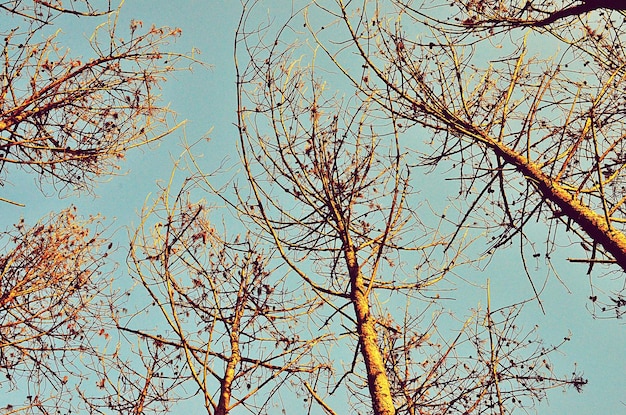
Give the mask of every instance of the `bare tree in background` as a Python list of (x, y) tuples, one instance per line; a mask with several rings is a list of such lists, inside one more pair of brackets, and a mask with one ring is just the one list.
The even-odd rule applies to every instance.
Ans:
[[(130, 262), (137, 282), (146, 290), (148, 314), (140, 314), (121, 323), (121, 330), (129, 336), (137, 336), (146, 348), (153, 344), (162, 351), (155, 362), (164, 361), (169, 364), (159, 372), (159, 377), (180, 384), (180, 388), (152, 389), (145, 398), (172, 404), (186, 395), (199, 395), (207, 414), (224, 415), (230, 413), (271, 413), (284, 394), (284, 390), (300, 384), (300, 375), (329, 371), (330, 363), (316, 358), (313, 349), (327, 343), (328, 333), (312, 331), (305, 319), (321, 306), (321, 300), (307, 294), (307, 287), (289, 283), (286, 277), (289, 272), (272, 254), (249, 234), (236, 236), (227, 241), (226, 232), (219, 232), (209, 220), (212, 209), (203, 202), (191, 203), (190, 194), (199, 192), (205, 179), (199, 176), (186, 179), (180, 191), (172, 191), (171, 183), (164, 188), (154, 204), (146, 207), (142, 215), (142, 224), (132, 238)], [(155, 328), (147, 327), (145, 319), (148, 315), (162, 324)]]
[[(174, 129), (173, 114), (159, 103), (159, 88), (169, 73), (181, 68), (181, 61), (195, 62), (194, 57), (166, 51), (181, 33), (179, 29), (153, 27), (140, 21), (120, 22), (117, 8), (108, 1), (20, 1), (0, 1), (2, 44), (0, 62), (0, 185), (10, 182), (22, 171), (33, 175), (43, 191), (48, 193), (49, 186), (61, 194), (92, 189), (94, 180), (114, 173), (127, 151), (159, 139)], [(110, 391), (113, 377), (121, 384), (141, 371), (145, 389), (151, 387), (155, 372), (159, 371), (158, 349), (150, 349), (152, 359), (130, 359), (116, 350), (117, 323), (124, 306), (124, 296), (112, 288), (111, 276), (116, 267), (105, 259), (114, 245), (102, 234), (106, 229), (97, 217), (81, 218), (74, 208), (69, 208), (30, 227), (22, 220), (0, 234), (0, 392), (4, 413), (57, 413), (87, 410), (84, 400), (93, 411), (98, 405), (97, 392)], [(88, 19), (99, 24), (80, 55), (63, 44), (64, 40), (57, 24), (68, 24), (69, 19)], [(142, 395), (123, 391), (114, 401), (129, 401), (121, 409), (139, 407)], [(0, 203), (22, 204), (0, 195)], [(14, 219), (4, 217), (4, 228)]]
[[(107, 285), (105, 259), (111, 246), (101, 236), (101, 230), (96, 229), (97, 217), (82, 221), (77, 217), (75, 208), (70, 208), (29, 228), (22, 220), (10, 231), (0, 234), (2, 249), (0, 257), (0, 366), (3, 380), (0, 384), (6, 393), (15, 388), (21, 391), (25, 383), (31, 386), (21, 397), (32, 412), (40, 408), (64, 408), (69, 385), (81, 384), (85, 371), (80, 358), (97, 354), (98, 343), (93, 340), (103, 333), (103, 318), (110, 314), (109, 305), (114, 301)], [(48, 396), (51, 387), (57, 391)]]
[[(310, 396), (307, 413), (337, 413), (348, 404), (354, 412), (379, 414), (474, 413), (510, 413), (515, 407), (530, 408), (543, 397), (547, 388), (568, 384), (578, 388), (586, 382), (576, 374), (571, 378), (554, 375), (547, 356), (561, 345), (545, 346), (531, 333), (521, 333), (514, 322), (523, 304), (496, 310), (477, 310), (449, 320), (440, 296), (460, 269), (481, 260), (468, 253), (474, 242), (463, 223), (453, 223), (432, 211), (419, 197), (409, 150), (403, 143), (404, 120), (387, 110), (394, 100), (374, 94), (344, 94), (331, 86), (335, 75), (323, 71), (313, 50), (291, 37), (302, 21), (296, 12), (283, 26), (274, 21), (266, 26), (255, 19), (256, 2), (250, 2), (241, 19), (236, 46), (241, 152), (248, 183), (237, 187), (238, 201), (232, 205), (254, 233), (270, 243), (297, 277), (325, 303), (324, 308), (309, 316), (310, 323), (339, 334), (332, 353), (352, 356), (351, 361), (335, 362), (329, 376), (315, 378), (303, 386)], [(438, 330), (441, 325), (455, 324), (456, 334), (450, 337)]]
[[(172, 115), (166, 108), (159, 106), (159, 83), (164, 82), (166, 74), (178, 68), (181, 59), (191, 58), (162, 50), (180, 35), (180, 29), (150, 27), (139, 20), (130, 22), (130, 28), (118, 22), (117, 13), (107, 13), (108, 22), (98, 27), (89, 40), (90, 55), (76, 56), (58, 41), (59, 31), (46, 36), (48, 27), (45, 23), (52, 23), (57, 15), (56, 8), (49, 9), (36, 2), (33, 9), (19, 8), (19, 15), (5, 17), (16, 26), (11, 29), (5, 28), (2, 55), (2, 83), (0, 93), (0, 171), (5, 178), (10, 174), (11, 167), (18, 167), (34, 172), (42, 183), (48, 182), (59, 188), (72, 190), (90, 188), (96, 177), (113, 173), (127, 150), (146, 144), (167, 134), (175, 126), (170, 126)], [(22, 16), (30, 12), (38, 16), (48, 16), (43, 23), (40, 18), (26, 19), (24, 24)], [(91, 3), (85, 2), (86, 9), (91, 10)]]

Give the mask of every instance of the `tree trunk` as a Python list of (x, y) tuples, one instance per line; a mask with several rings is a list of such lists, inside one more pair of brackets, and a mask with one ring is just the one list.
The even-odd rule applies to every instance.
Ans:
[(390, 386), (382, 356), (378, 343), (375, 322), (370, 313), (368, 291), (363, 279), (353, 247), (349, 246), (345, 250), (345, 257), (350, 275), (351, 291), (351, 297), (357, 320), (357, 330), (363, 359), (366, 366), (369, 390), (375, 415), (395, 415), (395, 410), (391, 394)]

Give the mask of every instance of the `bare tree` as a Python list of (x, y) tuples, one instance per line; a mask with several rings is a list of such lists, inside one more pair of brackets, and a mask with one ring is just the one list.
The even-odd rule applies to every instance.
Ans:
[[(238, 201), (231, 204), (248, 224), (252, 232), (272, 244), (292, 271), (326, 303), (320, 317), (309, 316), (319, 327), (344, 333), (337, 341), (333, 352), (353, 355), (352, 362), (334, 365), (330, 376), (304, 385), (312, 401), (329, 414), (339, 413), (332, 406), (350, 404), (355, 411), (379, 414), (410, 413), (507, 413), (516, 407), (531, 407), (551, 387), (570, 384), (578, 388), (586, 382), (577, 375), (571, 378), (554, 375), (549, 360), (542, 360), (559, 346), (545, 346), (530, 333), (520, 333), (514, 322), (522, 304), (499, 310), (477, 310), (456, 320), (457, 334), (450, 339), (437, 329), (449, 324), (438, 292), (458, 276), (458, 270), (481, 260), (471, 254), (473, 240), (465, 223), (456, 223), (432, 212), (416, 193), (409, 146), (403, 145), (404, 120), (389, 109), (395, 106), (392, 92), (384, 97), (378, 89), (369, 95), (332, 93), (332, 75), (324, 76), (315, 52), (291, 37), (302, 15), (295, 13), (282, 25), (260, 25), (254, 14), (257, 2), (250, 2), (244, 12), (238, 32), (237, 45), (240, 149), (247, 177), (249, 195), (243, 186), (237, 186)], [(308, 413), (320, 411), (312, 403)]]
[[(121, 23), (118, 10), (108, 1), (0, 1), (3, 43), (0, 60), (0, 186), (13, 180), (18, 169), (33, 174), (40, 188), (47, 191), (47, 183), (60, 193), (91, 189), (96, 178), (114, 173), (127, 151), (159, 139), (174, 129), (173, 113), (159, 102), (159, 89), (168, 73), (181, 69), (181, 62), (194, 63), (194, 56), (166, 51), (181, 33), (179, 29), (150, 27), (137, 20)], [(117, 332), (117, 323), (123, 310), (125, 297), (113, 287), (114, 264), (107, 259), (114, 244), (105, 235), (106, 228), (96, 215), (83, 220), (72, 207), (29, 227), (22, 219), (10, 229), (1, 233), (0, 270), (0, 392), (6, 413), (52, 413), (83, 410), (99, 408), (98, 391), (110, 390), (107, 382), (117, 375), (119, 383), (141, 371), (145, 379), (151, 379), (159, 369), (158, 350), (148, 349), (156, 359), (132, 359), (111, 347), (114, 339), (121, 345)], [(63, 45), (62, 33), (54, 26), (68, 16), (100, 23), (80, 54)], [(142, 394), (119, 395), (117, 401), (128, 400), (131, 407), (138, 407)], [(19, 200), (9, 200), (0, 196), (0, 203), (21, 204)]]
[[(14, 17), (16, 26), (4, 33), (4, 45), (2, 53), (2, 69), (3, 81), (0, 92), (0, 170), (6, 178), (11, 166), (27, 169), (38, 175), (40, 181), (71, 190), (90, 188), (95, 177), (113, 173), (127, 150), (146, 144), (169, 133), (176, 126), (170, 126), (172, 115), (167, 109), (159, 105), (159, 84), (163, 82), (166, 74), (177, 69), (181, 59), (194, 59), (190, 56), (166, 52), (162, 50), (181, 33), (179, 29), (149, 27), (143, 28), (143, 22), (137, 20), (130, 22), (130, 28), (120, 28), (117, 12), (108, 14), (108, 23), (99, 27), (89, 40), (90, 56), (77, 56), (58, 42), (58, 31), (46, 36), (47, 26), (37, 19), (27, 20), (25, 25), (19, 25), (19, 17)], [(32, 12), (40, 16), (39, 9), (38, 5)], [(52, 14), (45, 23), (53, 21)]]
[[(171, 183), (165, 187), (153, 205), (146, 207), (142, 215), (142, 223), (131, 241), (131, 265), (138, 284), (146, 290), (149, 313), (119, 323), (124, 334), (137, 336), (147, 347), (153, 342), (161, 352), (154, 362), (165, 361), (169, 364), (159, 371), (159, 376), (180, 384), (180, 388), (153, 389), (152, 394), (145, 396), (153, 401), (163, 400), (170, 405), (181, 398), (183, 389), (191, 396), (199, 394), (208, 414), (224, 415), (239, 407), (255, 414), (271, 410), (290, 383), (299, 384), (299, 375), (328, 370), (330, 363), (317, 359), (313, 349), (325, 342), (329, 335), (310, 331), (307, 324), (300, 324), (321, 305), (320, 299), (306, 295), (306, 287), (287, 283), (288, 272), (267, 249), (260, 246), (250, 234), (238, 235), (228, 240), (225, 232), (219, 232), (208, 219), (212, 209), (203, 202), (191, 202), (190, 193), (198, 192), (203, 181), (201, 177), (187, 178), (179, 191), (173, 193)], [(147, 327), (144, 320), (147, 315), (160, 322), (159, 327)], [(151, 382), (144, 376), (146, 384)]]
[[(306, 20), (309, 34), (360, 95), (367, 96), (403, 125), (403, 133), (414, 136), (417, 127), (425, 127), (433, 139), (420, 146), (416, 164), (455, 170), (464, 209), (456, 223), (461, 227), (470, 223), (487, 231), (489, 252), (518, 240), (524, 263), (542, 256), (549, 268), (558, 269), (552, 262), (563, 239), (584, 249), (571, 251), (569, 260), (588, 264), (581, 272), (622, 272), (626, 267), (626, 237), (624, 233), (623, 134), (620, 115), (623, 111), (624, 54), (622, 48), (623, 27), (620, 2), (584, 2), (576, 20), (559, 13), (570, 6), (556, 1), (544, 12), (529, 2), (523, 8), (514, 2), (458, 2), (450, 8), (447, 4), (394, 1), (358, 6), (338, 0), (334, 9), (325, 9), (332, 21), (326, 29)], [(592, 281), (590, 300), (620, 317), (624, 304), (624, 280), (620, 283), (601, 286)], [(536, 221), (543, 223), (548, 232), (539, 240), (526, 231)], [(549, 56), (532, 45), (543, 44), (547, 38), (559, 52)], [(328, 39), (327, 28), (331, 26), (334, 33), (347, 33), (343, 39)], [(528, 266), (524, 265), (528, 278), (533, 282)], [(493, 44), (505, 52), (496, 53)], [(483, 50), (495, 51), (486, 57)], [(355, 65), (354, 54), (361, 58)]]
[[(102, 227), (95, 216), (83, 221), (77, 216), (75, 208), (70, 208), (30, 228), (21, 220), (14, 228), (1, 234), (3, 253), (0, 257), (0, 365), (4, 379), (1, 384), (5, 394), (15, 388), (21, 391), (25, 383), (29, 385), (29, 400), (15, 402), (13, 410), (17, 410), (23, 402), (27, 408), (66, 408), (69, 386), (82, 383), (87, 373), (80, 359), (98, 355), (100, 343), (97, 338), (104, 337), (107, 317), (115, 297), (109, 290), (108, 271), (105, 260), (112, 246), (102, 236)], [(17, 398), (25, 399), (26, 394)], [(51, 394), (50, 388), (57, 390)]]

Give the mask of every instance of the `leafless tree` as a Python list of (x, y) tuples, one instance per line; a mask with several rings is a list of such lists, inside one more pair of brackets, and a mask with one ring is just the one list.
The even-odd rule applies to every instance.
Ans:
[[(148, 293), (146, 308), (149, 312), (120, 323), (121, 330), (129, 336), (137, 336), (146, 346), (154, 342), (161, 351), (158, 361), (167, 361), (168, 365), (159, 371), (159, 375), (181, 384), (181, 388), (153, 389), (152, 395), (145, 395), (152, 401), (162, 400), (171, 405), (182, 396), (181, 389), (191, 396), (199, 394), (208, 414), (225, 415), (236, 408), (254, 413), (271, 412), (272, 407), (292, 384), (299, 384), (301, 375), (329, 370), (330, 362), (317, 359), (313, 349), (325, 343), (329, 335), (322, 332), (312, 332), (305, 318), (321, 306), (320, 300), (307, 295), (307, 288), (287, 281), (288, 272), (267, 249), (259, 245), (250, 234), (238, 235), (229, 240), (225, 231), (219, 232), (208, 218), (212, 209), (203, 202), (191, 202), (190, 193), (197, 193), (203, 181), (201, 177), (186, 179), (179, 191), (173, 191), (171, 183), (163, 189), (155, 203), (144, 210), (141, 225), (132, 238), (131, 264), (138, 283)], [(161, 322), (157, 328), (147, 327), (144, 315)]]
[[(334, 73), (325, 72), (322, 62), (339, 64), (332, 53), (317, 59), (325, 44), (314, 32), (309, 33), (318, 49), (298, 40), (298, 27), (308, 27), (307, 14), (296, 12), (283, 23), (259, 24), (254, 11), (259, 2), (249, 2), (242, 17), (236, 44), (240, 146), (248, 184), (237, 186), (238, 200), (232, 206), (255, 234), (272, 244), (292, 271), (325, 302), (325, 318), (310, 316), (321, 327), (344, 334), (335, 344), (335, 353), (342, 352), (354, 356), (349, 363), (334, 365), (330, 376), (303, 385), (312, 398), (308, 412), (339, 413), (333, 406), (350, 404), (354, 411), (378, 414), (473, 413), (507, 413), (516, 407), (531, 407), (551, 387), (570, 384), (580, 388), (585, 381), (577, 375), (568, 378), (554, 375), (548, 359), (543, 359), (559, 346), (545, 346), (530, 333), (521, 333), (514, 323), (522, 304), (498, 310), (476, 310), (455, 318), (457, 333), (450, 339), (437, 328), (450, 323), (440, 296), (450, 281), (457, 281), (459, 269), (480, 261), (472, 252), (474, 240), (467, 224), (454, 222), (434, 212), (415, 192), (419, 182), (409, 146), (404, 144), (405, 121), (395, 111), (394, 91), (351, 94), (333, 86)], [(380, 57), (364, 52), (366, 58), (378, 61)]]
[(66, 408), (69, 386), (82, 383), (87, 372), (83, 366), (81, 359), (98, 355), (102, 343), (98, 339), (105, 340), (106, 320), (115, 297), (109, 290), (108, 267), (105, 260), (112, 246), (102, 236), (102, 227), (95, 216), (83, 221), (77, 216), (75, 208), (70, 208), (30, 228), (22, 220), (11, 230), (1, 233), (2, 253), (0, 257), (0, 366), (4, 380), (0, 384), (9, 398), (11, 389), (24, 390), (24, 385), (29, 385), (28, 394), (21, 393), (13, 409), (17, 411), (23, 402), (26, 410)]
[[(173, 114), (159, 102), (159, 89), (168, 73), (181, 69), (182, 61), (195, 62), (194, 56), (166, 51), (181, 33), (179, 29), (153, 27), (140, 21), (120, 22), (118, 9), (108, 1), (20, 1), (0, 1), (2, 43), (0, 79), (0, 186), (11, 182), (19, 169), (32, 174), (41, 188), (49, 193), (47, 184), (62, 193), (91, 189), (96, 178), (114, 173), (127, 151), (159, 139), (175, 128)], [(143, 379), (150, 379), (160, 366), (154, 364), (155, 359), (134, 359), (119, 354), (114, 345), (121, 345), (116, 327), (126, 297), (111, 284), (117, 268), (107, 259), (113, 245), (99, 216), (82, 217), (71, 207), (30, 226), (22, 219), (11, 227), (9, 221), (20, 219), (4, 217), (0, 238), (0, 364), (3, 413), (55, 413), (88, 410), (83, 399), (88, 399), (90, 409), (98, 408), (98, 401), (92, 392), (110, 390), (108, 382), (116, 375), (121, 383), (143, 368)], [(63, 36), (55, 25), (69, 16), (100, 23), (80, 54), (64, 45)], [(117, 397), (137, 407), (141, 394), (128, 394)], [(0, 203), (22, 204), (0, 196)], [(156, 358), (159, 349), (147, 348)]]
[[(166, 74), (179, 68), (180, 60), (194, 58), (164, 51), (168, 44), (181, 34), (179, 29), (144, 27), (143, 21), (133, 20), (129, 28), (118, 21), (118, 13), (107, 13), (108, 22), (98, 28), (89, 40), (90, 55), (76, 55), (60, 43), (58, 31), (46, 36), (48, 26), (35, 19), (20, 24), (21, 16), (27, 9), (20, 8), (19, 16), (4, 15), (14, 26), (4, 32), (4, 46), (2, 52), (2, 83), (0, 93), (0, 170), (5, 178), (9, 174), (11, 166), (33, 171), (42, 183), (49, 182), (62, 189), (67, 187), (71, 190), (90, 188), (95, 177), (113, 173), (127, 150), (146, 144), (165, 135), (173, 129), (171, 112), (159, 104), (159, 84), (163, 82)], [(34, 15), (40, 15), (41, 2), (35, 2)], [(51, 23), (58, 13), (53, 10), (45, 23)]]
[[(416, 164), (453, 172), (459, 185), (460, 227), (470, 224), (485, 230), (488, 238), (486, 252), (495, 252), (496, 248), (518, 243), (528, 278), (533, 281), (527, 262), (543, 258), (547, 267), (559, 272), (554, 260), (564, 243), (583, 247), (569, 250), (571, 261), (587, 264), (580, 273), (622, 273), (626, 266), (626, 237), (624, 233), (623, 134), (620, 114), (623, 110), (624, 55), (621, 42), (624, 28), (620, 2), (585, 2), (582, 12), (556, 16), (572, 4), (557, 2), (535, 7), (530, 1), (523, 8), (515, 2), (457, 2), (451, 7), (446, 3), (390, 1), (359, 5), (338, 0), (326, 9), (314, 7), (332, 21), (325, 28), (307, 20), (305, 26), (318, 46), (360, 94), (372, 100), (403, 125), (406, 137), (424, 129), (432, 139), (413, 142), (418, 150)], [(594, 306), (618, 316), (623, 314), (625, 281), (621, 277), (618, 282), (604, 285), (592, 281), (590, 300)], [(526, 230), (539, 220), (547, 231), (538, 239)], [(554, 43), (554, 54), (533, 46)], [(329, 39), (329, 30), (346, 35), (340, 39)], [(355, 65), (354, 54), (361, 57)]]

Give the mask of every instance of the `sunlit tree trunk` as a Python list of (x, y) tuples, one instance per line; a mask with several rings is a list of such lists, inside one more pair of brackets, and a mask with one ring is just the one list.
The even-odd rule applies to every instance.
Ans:
[(393, 415), (395, 411), (390, 386), (378, 340), (378, 335), (375, 326), (376, 322), (370, 312), (369, 296), (371, 291), (366, 285), (357, 260), (356, 254), (352, 246), (344, 246), (344, 254), (350, 277), (350, 294), (357, 322), (356, 328), (359, 338), (359, 342), (367, 374), (368, 383), (374, 414), (379, 415)]

